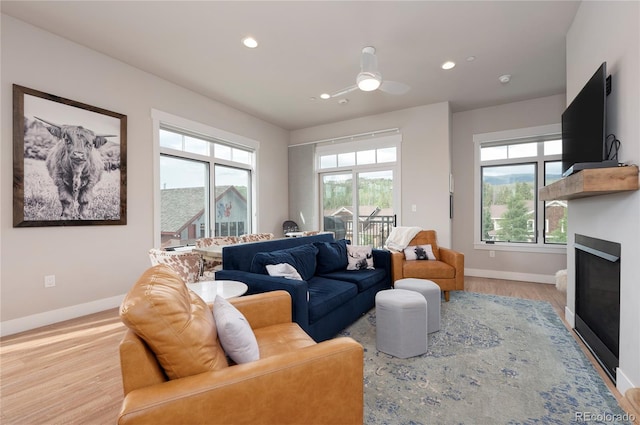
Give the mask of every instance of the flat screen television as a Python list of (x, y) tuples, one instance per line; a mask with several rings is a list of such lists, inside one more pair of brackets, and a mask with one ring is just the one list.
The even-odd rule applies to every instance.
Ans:
[(562, 115), (562, 168), (563, 176), (567, 176), (582, 169), (589, 168), (595, 168), (612, 167), (617, 165), (617, 159), (609, 159), (606, 147), (606, 106), (607, 84), (606, 61), (601, 65), (566, 109)]

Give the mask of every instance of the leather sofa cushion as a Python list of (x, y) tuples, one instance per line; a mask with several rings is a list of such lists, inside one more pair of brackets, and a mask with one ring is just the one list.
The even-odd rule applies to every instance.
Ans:
[(405, 277), (429, 279), (451, 279), (455, 278), (455, 268), (441, 261), (427, 260), (429, 261), (406, 261), (403, 265), (403, 276)]
[(309, 322), (313, 323), (319, 319), (332, 312), (338, 307), (350, 300), (358, 295), (357, 285), (347, 282), (343, 282), (316, 276), (308, 281), (309, 299)]
[(318, 250), (312, 243), (286, 249), (267, 252), (262, 252), (255, 254), (249, 272), (263, 274), (268, 274), (266, 270), (266, 265), (271, 265), (275, 264), (288, 263), (294, 267), (304, 280), (308, 280), (314, 275), (316, 267), (316, 255)]
[(167, 265), (158, 265), (147, 270), (138, 280), (125, 297), (120, 308), (120, 316), (125, 325), (135, 332), (150, 347), (169, 379), (175, 379), (224, 368), (228, 366), (224, 352), (219, 342), (212, 311), (202, 299), (188, 289), (182, 279)]
[(312, 338), (301, 329), (299, 325), (293, 322), (288, 322), (257, 329), (254, 330), (258, 344), (261, 359), (288, 352), (292, 352), (304, 347), (317, 344)]

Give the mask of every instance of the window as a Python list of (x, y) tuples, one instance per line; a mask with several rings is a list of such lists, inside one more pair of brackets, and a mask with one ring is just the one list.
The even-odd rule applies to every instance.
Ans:
[(564, 249), (566, 239), (567, 201), (538, 201), (538, 188), (561, 178), (561, 162), (562, 146), (560, 126), (554, 125), (512, 131), (475, 135), (474, 139), (476, 154), (476, 202), (475, 225), (476, 233), (475, 242), (476, 248), (489, 249), (534, 250), (553, 251), (553, 246)]
[(397, 134), (392, 136), (320, 146), (316, 148), (317, 167), (319, 172), (321, 217), (323, 230), (334, 232), (337, 239), (346, 238), (359, 245), (371, 245), (375, 247), (382, 247), (394, 225), (398, 209), (399, 179), (398, 164), (401, 136)]
[(258, 143), (238, 136), (162, 113), (154, 110), (158, 151), (157, 174), (158, 178), (159, 202), (156, 213), (156, 225), (159, 241), (154, 245), (164, 247), (194, 244), (196, 239), (211, 236), (237, 236), (252, 232), (255, 194), (253, 190), (255, 157)]

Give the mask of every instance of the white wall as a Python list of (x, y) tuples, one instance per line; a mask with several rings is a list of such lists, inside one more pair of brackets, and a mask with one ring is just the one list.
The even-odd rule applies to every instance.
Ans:
[[(450, 153), (450, 111), (448, 102), (422, 106), (299, 130), (291, 132), (290, 144), (295, 144), (398, 127), (402, 133), (401, 170), (402, 191), (401, 196), (401, 214), (399, 214), (399, 226), (416, 226), (437, 231), (439, 245), (451, 248), (451, 226), (449, 216), (449, 177), (451, 160)], [(296, 190), (296, 182), (291, 182), (292, 186), (291, 190)], [(416, 205), (416, 211), (412, 212), (411, 205)], [(297, 206), (291, 205), (292, 211), (296, 210)]]
[(496, 250), (494, 259), (489, 257), (489, 251), (474, 249), (474, 214), (476, 207), (474, 203), (475, 174), (473, 134), (478, 134), (540, 126), (560, 123), (562, 113), (565, 106), (565, 95), (556, 95), (547, 97), (461, 112), (453, 114), (453, 173), (455, 177), (455, 192), (454, 197), (455, 211), (453, 223), (453, 248), (465, 253), (465, 266), (466, 274), (487, 277), (546, 282), (553, 281), (556, 271), (566, 268), (566, 254), (559, 254), (501, 251)]
[[(582, 2), (567, 36), (567, 105), (571, 101), (602, 62), (606, 60), (608, 71), (612, 76), (612, 92), (607, 101), (607, 134), (614, 133), (622, 143), (619, 161), (640, 164), (640, 2)], [(620, 363), (617, 375), (617, 388), (624, 393), (628, 387), (640, 387), (640, 293), (638, 270), (640, 262), (640, 192), (633, 192), (580, 199), (569, 202), (568, 225), (569, 229), (568, 264), (575, 264), (573, 241), (576, 233), (621, 243), (622, 247), (621, 266), (621, 297)], [(569, 266), (567, 301), (567, 319), (572, 322), (575, 309), (575, 269)]]
[[(258, 231), (277, 233), (288, 214), (288, 194), (280, 189), (288, 185), (286, 159), (289, 132), (124, 64), (104, 55), (26, 24), (2, 14), (1, 31), (1, 137), (0, 206), (1, 256), (0, 262), (2, 334), (6, 334), (64, 319), (117, 306), (121, 297), (150, 263), (146, 252), (153, 244), (153, 158), (151, 108), (156, 109), (256, 140), (261, 142), (257, 166), (259, 175)], [(124, 114), (128, 117), (128, 144), (127, 226), (104, 226), (12, 228), (12, 84), (17, 84)], [(44, 289), (43, 276), (51, 274), (56, 276), (57, 287)]]

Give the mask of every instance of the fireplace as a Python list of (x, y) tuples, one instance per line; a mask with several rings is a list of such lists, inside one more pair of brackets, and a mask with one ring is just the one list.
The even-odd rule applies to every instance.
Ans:
[(575, 281), (576, 285), (575, 312), (575, 331), (580, 337), (614, 383), (616, 382), (616, 372), (619, 362), (620, 295), (620, 266), (621, 244), (576, 234), (575, 239)]

